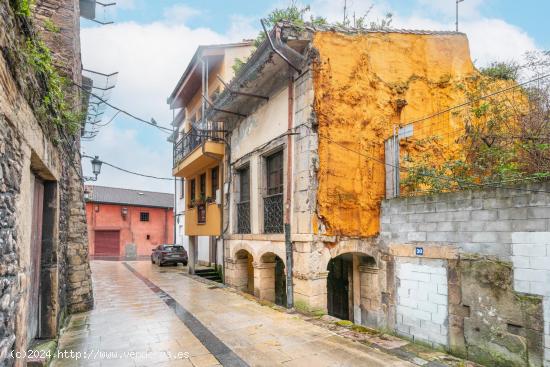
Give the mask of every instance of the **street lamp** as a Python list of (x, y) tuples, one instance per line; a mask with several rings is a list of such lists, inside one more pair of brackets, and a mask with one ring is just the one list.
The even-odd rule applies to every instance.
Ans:
[(97, 178), (101, 171), (101, 167), (103, 162), (101, 160), (100, 161), (98, 156), (95, 156), (91, 161), (92, 167), (92, 171), (95, 177), (83, 177), (84, 181), (97, 181)]

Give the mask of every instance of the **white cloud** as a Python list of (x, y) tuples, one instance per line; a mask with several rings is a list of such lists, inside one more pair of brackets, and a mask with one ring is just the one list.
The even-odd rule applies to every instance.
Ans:
[[(171, 121), (172, 113), (169, 109), (166, 100), (199, 45), (232, 42), (255, 37), (260, 29), (258, 19), (250, 17), (232, 16), (232, 24), (224, 35), (207, 28), (192, 28), (185, 25), (185, 21), (198, 14), (198, 10), (180, 5), (165, 12), (166, 20), (145, 24), (127, 22), (92, 28), (83, 28), (81, 33), (83, 64), (87, 68), (103, 72), (119, 71), (118, 82), (110, 101), (114, 104), (148, 120), (153, 116), (161, 125), (166, 125)], [(110, 126), (103, 128), (94, 142), (82, 144), (89, 154), (98, 154), (104, 160), (130, 170), (166, 177), (171, 176), (171, 145), (165, 141), (164, 135), (149, 127), (143, 127), (139, 130), (119, 128), (128, 124), (117, 119)], [(473, 58), (480, 66), (494, 60), (518, 59), (525, 51), (537, 48), (535, 42), (526, 32), (502, 20), (483, 17), (479, 10), (484, 0), (468, 0), (462, 4), (461, 29), (468, 34)], [(446, 30), (454, 28), (453, 10), (440, 1), (416, 0), (416, 4), (425, 10), (421, 16), (416, 13), (406, 17), (399, 16), (399, 9), (393, 9), (384, 2), (377, 2), (368, 19), (375, 20), (390, 11), (395, 14), (394, 27)], [(171, 183), (134, 177), (106, 167), (100, 178), (99, 184), (119, 186), (148, 190), (172, 191)], [(340, 21), (343, 13), (342, 2), (330, 0), (312, 0), (312, 13), (325, 16), (331, 21)], [(355, 0), (350, 2), (350, 13), (362, 14), (369, 9), (369, 1)], [(123, 0), (123, 7), (139, 6), (140, 0)], [(148, 135), (147, 143), (143, 144), (143, 131)], [(89, 175), (89, 163), (85, 163), (85, 168)]]
[(185, 4), (177, 4), (172, 6), (165, 9), (164, 12), (164, 16), (168, 22), (179, 23), (183, 24), (189, 19), (196, 16), (200, 15), (201, 11)]
[[(500, 19), (489, 18), (483, 15), (481, 9), (488, 0), (467, 0), (459, 4), (460, 24), (460, 30), (466, 33), (469, 39), (472, 59), (476, 61), (476, 65), (482, 66), (494, 61), (519, 60), (526, 51), (538, 49), (535, 41), (523, 30)], [(380, 19), (388, 12), (394, 14), (393, 26), (397, 28), (439, 30), (455, 30), (455, 1), (449, 0), (415, 0), (413, 14), (406, 16), (401, 15), (398, 8), (393, 8), (385, 1), (367, 1), (357, 0), (348, 2), (348, 13), (357, 15), (364, 14), (369, 8), (371, 4), (375, 4), (369, 14), (368, 21)], [(330, 22), (341, 21), (343, 16), (343, 1), (323, 0), (313, 0), (311, 8), (316, 15), (325, 16)]]
[[(147, 120), (153, 116), (161, 125), (167, 126), (173, 117), (167, 104), (166, 100), (188, 64), (198, 45), (229, 42), (229, 38), (206, 28), (191, 29), (183, 25), (156, 23), (142, 25), (134, 23), (119, 23), (113, 25), (81, 29), (83, 65), (87, 68), (103, 72), (119, 71), (118, 81), (110, 99), (111, 103)], [(93, 142), (83, 143), (83, 148), (91, 154), (99, 154), (101, 159), (127, 169), (164, 177), (170, 177), (172, 165), (171, 156), (171, 145), (165, 141), (166, 135), (144, 125), (141, 130), (150, 135), (145, 145), (138, 140), (137, 131), (119, 129), (122, 117), (118, 117), (112, 124), (102, 129)], [(105, 167), (105, 171), (101, 174), (99, 184), (127, 187), (148, 190), (172, 191), (170, 183), (133, 176)], [(129, 119), (132, 123), (141, 124), (137, 121)], [(84, 169), (89, 169), (85, 162)]]
[[(456, 11), (456, 2), (453, 0), (417, 0), (417, 9), (424, 14), (428, 13), (435, 16), (445, 16), (454, 19)], [(475, 17), (479, 15), (481, 6), (488, 1), (485, 0), (465, 0), (459, 4), (459, 14), (463, 17)]]
[[(125, 169), (159, 177), (170, 177), (171, 162), (169, 162), (171, 154), (171, 146), (162, 140), (163, 134), (155, 132), (151, 132), (151, 139), (155, 139), (160, 142), (157, 146), (143, 145), (138, 138), (138, 132), (133, 129), (122, 129), (112, 124), (102, 130), (92, 143), (83, 143), (83, 151), (88, 155), (99, 155), (100, 159)], [(156, 180), (129, 174), (118, 170), (104, 164), (100, 175), (94, 184), (126, 188), (166, 192), (173, 192), (173, 181)], [(91, 164), (87, 158), (83, 162), (83, 168), (86, 176), (91, 176)]]

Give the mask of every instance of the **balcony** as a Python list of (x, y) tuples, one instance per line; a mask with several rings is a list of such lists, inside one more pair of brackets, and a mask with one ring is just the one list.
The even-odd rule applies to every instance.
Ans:
[(200, 204), (186, 210), (185, 215), (185, 234), (189, 236), (219, 236), (221, 233), (221, 211), (219, 207), (216, 203), (203, 203), (205, 204)]
[(174, 145), (173, 158), (173, 175), (179, 177), (188, 177), (199, 170), (216, 162), (223, 157), (224, 153), (223, 132), (223, 124), (210, 122), (199, 126), (200, 130), (193, 127)]

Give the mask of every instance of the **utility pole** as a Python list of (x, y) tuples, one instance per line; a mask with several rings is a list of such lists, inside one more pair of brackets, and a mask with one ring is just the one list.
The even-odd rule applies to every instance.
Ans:
[(456, 31), (457, 33), (459, 30), (458, 20), (459, 14), (459, 3), (463, 2), (465, 0), (456, 0)]
[(343, 22), (344, 26), (346, 26), (347, 16), (347, 0), (344, 0), (344, 15)]

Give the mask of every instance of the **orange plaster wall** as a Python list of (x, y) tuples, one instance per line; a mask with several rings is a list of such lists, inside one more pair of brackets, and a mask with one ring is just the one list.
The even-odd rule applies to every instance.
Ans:
[[(391, 136), (395, 127), (463, 102), (466, 96), (456, 87), (459, 82), (476, 73), (470, 58), (468, 41), (465, 35), (422, 35), (391, 33), (374, 33), (358, 35), (346, 35), (329, 32), (319, 32), (314, 35), (313, 45), (320, 55), (314, 66), (315, 109), (319, 126), (319, 163), (318, 177), (319, 187), (317, 199), (318, 232), (330, 235), (359, 236), (374, 236), (380, 232), (380, 203), (385, 194), (384, 141)], [(438, 129), (443, 133), (456, 129), (462, 121), (449, 114), (446, 121), (429, 129), (415, 128), (415, 139), (428, 136)], [(408, 104), (402, 109), (397, 108), (398, 100), (405, 100)]]
[[(172, 208), (157, 208), (108, 204), (102, 204), (87, 202), (86, 207), (88, 232), (90, 255), (94, 255), (95, 230), (120, 230), (120, 255), (123, 257), (126, 244), (135, 243), (137, 247), (137, 254), (143, 256), (150, 255), (153, 248), (159, 244), (168, 243), (174, 243), (174, 216)], [(149, 212), (149, 222), (140, 222), (140, 212)], [(123, 207), (128, 209), (128, 213), (125, 219), (121, 213)], [(100, 210), (95, 210), (96, 205)], [(147, 241), (147, 235), (151, 237)]]

